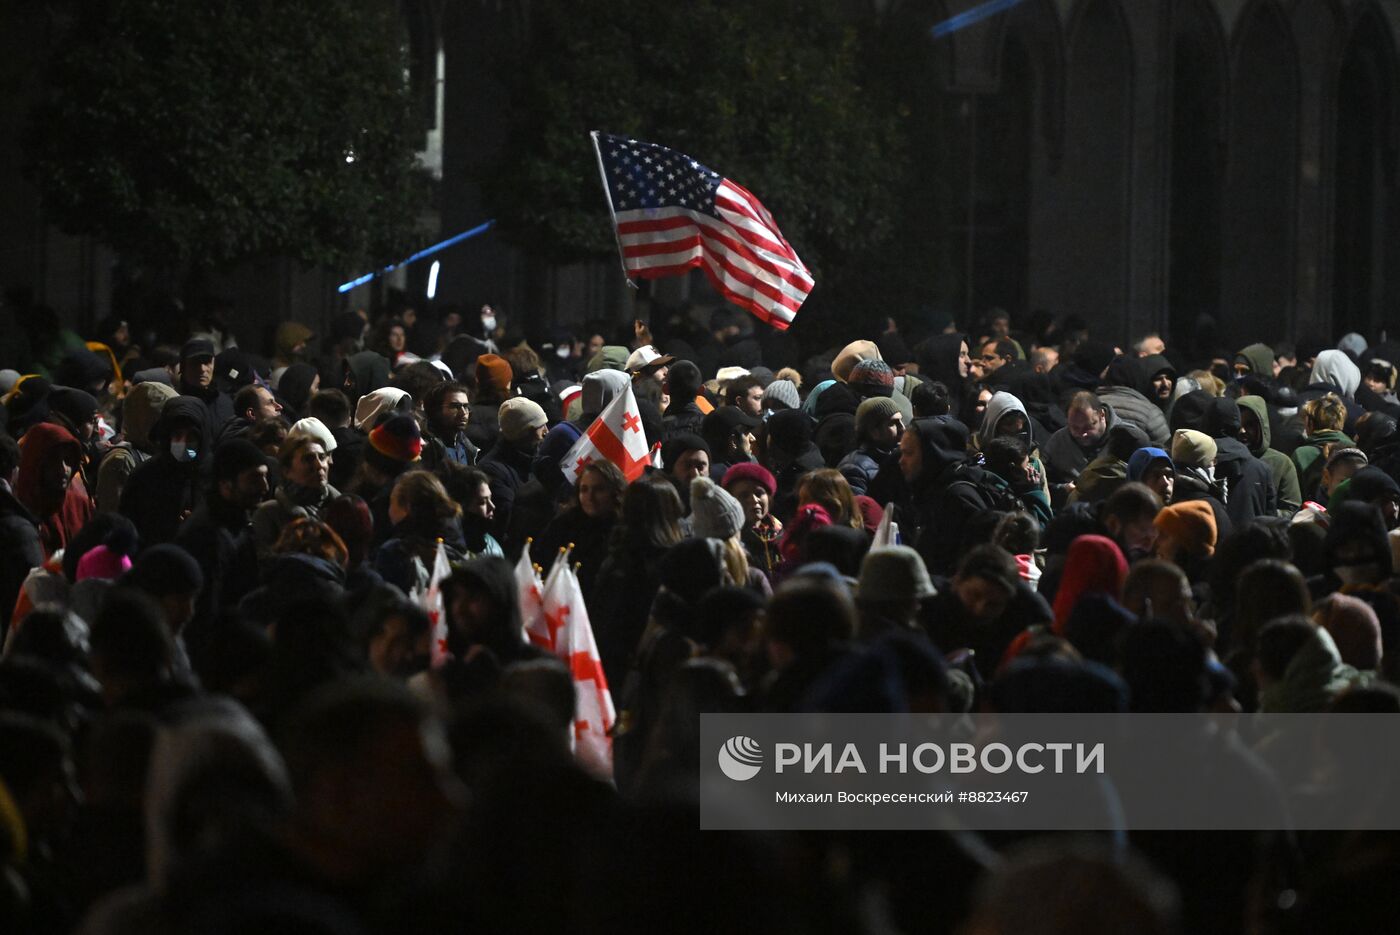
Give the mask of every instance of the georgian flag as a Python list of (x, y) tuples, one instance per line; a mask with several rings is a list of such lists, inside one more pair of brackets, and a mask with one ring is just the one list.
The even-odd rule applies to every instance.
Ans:
[(443, 541), (440, 537), (437, 542), (433, 566), (427, 585), (417, 596), (418, 602), (429, 617), (431, 632), (430, 654), (431, 666), (436, 669), (449, 659), (448, 634), (445, 604), (441, 588), (442, 582), (452, 573)]
[(568, 666), (575, 686), (576, 706), (573, 740), (575, 756), (580, 765), (594, 776), (608, 780), (613, 778), (612, 743), (610, 733), (617, 718), (580, 585), (566, 553), (556, 558), (544, 594), (544, 618), (556, 654)]
[(536, 569), (531, 560), (528, 542), (515, 566), (514, 573), (525, 639), (532, 645), (550, 652), (554, 649), (548, 628), (545, 623), (543, 602), (544, 586)]
[(628, 484), (636, 479), (652, 461), (652, 451), (648, 447), (638, 407), (630, 383), (617, 395), (573, 445), (559, 465), (571, 484), (575, 484), (587, 464), (595, 460), (609, 460), (620, 468)]

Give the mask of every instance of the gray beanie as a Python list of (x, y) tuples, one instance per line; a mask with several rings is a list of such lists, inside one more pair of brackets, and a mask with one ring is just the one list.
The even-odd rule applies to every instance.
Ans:
[(690, 493), (692, 512), (691, 516), (693, 532), (696, 537), (728, 539), (740, 532), (744, 525), (745, 516), (742, 506), (734, 497), (707, 477), (702, 476), (692, 479)]
[(856, 435), (862, 440), (868, 430), (887, 421), (900, 410), (898, 406), (892, 397), (877, 397), (869, 398), (861, 402), (856, 411), (855, 418)]
[(801, 403), (796, 385), (789, 380), (781, 379), (772, 381), (765, 389), (762, 398), (762, 404), (765, 409), (773, 408), (769, 403), (776, 403), (783, 407), (790, 409), (796, 409), (800, 407)]
[(858, 592), (860, 599), (867, 601), (895, 601), (920, 600), (935, 596), (936, 592), (923, 561), (918, 552), (908, 546), (896, 545), (871, 549), (866, 555), (861, 566)]
[(547, 424), (547, 415), (537, 403), (523, 397), (513, 397), (502, 403), (498, 410), (498, 421), (501, 434), (510, 442), (519, 442), (524, 440), (530, 432)]

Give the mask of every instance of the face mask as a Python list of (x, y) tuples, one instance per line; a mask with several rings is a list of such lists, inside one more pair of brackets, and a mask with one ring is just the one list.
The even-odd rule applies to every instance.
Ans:
[(481, 318), (483, 330), (489, 332), (493, 331), (496, 327), (497, 322), (495, 316), (485, 316)]
[(556, 348), (555, 353), (559, 359), (567, 359), (570, 355), (570, 348), (566, 346), (561, 346)]
[(1334, 566), (1334, 572), (1344, 585), (1359, 585), (1366, 584), (1374, 580), (1379, 574), (1378, 564), (1374, 562)]
[(170, 452), (176, 461), (182, 463), (188, 463), (195, 460), (198, 453), (196, 448), (188, 447), (186, 443), (178, 442), (171, 442), (170, 447)]

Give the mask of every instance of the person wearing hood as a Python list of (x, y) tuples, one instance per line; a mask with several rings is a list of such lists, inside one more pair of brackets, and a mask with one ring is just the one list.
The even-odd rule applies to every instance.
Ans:
[(486, 650), (501, 667), (517, 661), (539, 658), (542, 653), (526, 642), (519, 603), (519, 593), (511, 565), (502, 558), (488, 557), (469, 561), (453, 572), (442, 585), (447, 621), (447, 649), (451, 659), (449, 667), (467, 660), (476, 646)]
[(470, 420), (469, 392), (467, 386), (454, 381), (444, 381), (434, 385), (424, 394), (422, 402), (425, 421), (423, 464), (427, 469), (434, 470), (448, 462), (466, 466), (476, 463), (480, 456), (480, 451), (470, 440), (466, 433)]
[(1217, 453), (1215, 472), (1217, 480), (1224, 484), (1225, 504), (1233, 526), (1241, 525), (1257, 518), (1277, 515), (1277, 499), (1272, 470), (1252, 454), (1242, 440), (1241, 410), (1234, 400), (1218, 397), (1211, 400), (1207, 409), (1204, 428), (1216, 443)]
[(600, 369), (584, 376), (581, 385), (581, 411), (578, 418), (562, 422), (552, 427), (537, 448), (531, 470), (551, 494), (560, 495), (567, 481), (560, 467), (560, 462), (582, 434), (611, 402), (627, 387), (630, 381), (627, 373), (612, 369)]
[(501, 403), (498, 415), (499, 437), (481, 459), (478, 467), (490, 477), (492, 497), (495, 505), (494, 534), (504, 541), (511, 528), (512, 516), (518, 495), (530, 480), (532, 463), (540, 442), (546, 435), (548, 428), (546, 412), (537, 404), (522, 397), (515, 397)]
[(1387, 531), (1400, 527), (1400, 485), (1390, 476), (1375, 466), (1368, 465), (1360, 468), (1335, 488), (1328, 502), (1331, 508), (1348, 501), (1368, 503), (1380, 510)]
[(1259, 687), (1259, 712), (1267, 714), (1300, 714), (1325, 712), (1339, 695), (1360, 681), (1360, 673), (1343, 661), (1329, 632), (1303, 616), (1288, 616), (1270, 622), (1260, 630), (1254, 671)]
[(329, 468), (332, 457), (321, 440), (307, 434), (289, 435), (277, 454), (281, 480), (272, 498), (259, 505), (252, 516), (252, 529), (260, 560), (265, 561), (269, 559), (284, 527), (300, 517), (321, 521), (325, 507), (340, 494), (329, 482)]
[[(360, 399), (374, 391), (388, 386), (390, 379), (390, 368), (388, 360), (382, 355), (372, 350), (365, 350), (350, 355), (343, 363), (344, 372), (340, 376), (340, 386), (353, 406), (357, 406)], [(459, 371), (454, 366), (454, 373)]]
[(1126, 481), (1144, 484), (1157, 496), (1164, 506), (1173, 502), (1176, 473), (1175, 465), (1169, 453), (1164, 449), (1152, 447), (1142, 447), (1132, 453), (1127, 462)]
[(386, 386), (372, 391), (359, 399), (355, 409), (354, 427), (367, 435), (389, 416), (398, 413), (410, 413), (413, 409), (413, 398), (402, 388)]
[(858, 445), (838, 463), (837, 468), (850, 485), (853, 495), (864, 495), (882, 466), (896, 456), (900, 440), (905, 428), (905, 418), (891, 398), (873, 397), (862, 402), (856, 410), (855, 423)]
[(972, 361), (966, 335), (953, 333), (936, 335), (921, 342), (916, 350), (921, 376), (941, 383), (948, 388), (950, 399), (962, 400), (964, 386), (969, 376)]
[(1169, 441), (1170, 433), (1157, 392), (1157, 387), (1152, 375), (1146, 370), (1145, 359), (1124, 355), (1116, 358), (1109, 364), (1102, 384), (1096, 389), (1100, 401), (1112, 408), (1119, 420), (1136, 425), (1146, 434), (1151, 445), (1161, 447)]
[(425, 470), (413, 470), (400, 475), (395, 484), (390, 498), (389, 517), (393, 524), (389, 538), (375, 552), (374, 569), (387, 583), (397, 586), (406, 596), (427, 588), (435, 560), (438, 542), (442, 543), (450, 565), (459, 565), (467, 560), (467, 550), (461, 527), (462, 510), (435, 475)]
[(1011, 511), (1020, 508), (1015, 496), (1003, 496), (1005, 485), (992, 482), (982, 468), (967, 463), (968, 431), (962, 423), (947, 418), (917, 419), (902, 436), (900, 444), (900, 470), (911, 491), (918, 528), (914, 543), (932, 575), (950, 575), (965, 545), (964, 538), (969, 521), (979, 512), (992, 509)]
[(1233, 368), (1237, 377), (1242, 377), (1252, 373), (1267, 380), (1271, 380), (1274, 376), (1274, 351), (1268, 344), (1256, 343), (1245, 347), (1236, 354), (1234, 361)]
[(1040, 485), (1048, 506), (1050, 492), (1040, 448), (1049, 435), (1029, 412), (1020, 398), (1011, 393), (999, 390), (988, 400), (987, 407), (973, 440), (978, 449), (984, 451), (996, 437), (1011, 436), (1023, 441), (1029, 454), (1031, 468), (1037, 476), (1041, 478)]
[(277, 385), (277, 393), (288, 421), (296, 421), (306, 414), (306, 405), (312, 395), (320, 389), (320, 377), (315, 367), (306, 363), (293, 363), (282, 375)]
[(1059, 504), (1067, 499), (1080, 473), (1107, 445), (1109, 430), (1119, 421), (1111, 406), (1105, 405), (1093, 392), (1079, 391), (1073, 395), (1067, 408), (1067, 425), (1053, 434), (1044, 448), (1044, 460), (1053, 501)]
[(1253, 456), (1260, 460), (1270, 470), (1276, 492), (1276, 511), (1279, 516), (1290, 517), (1301, 507), (1302, 501), (1297, 470), (1292, 459), (1271, 447), (1272, 434), (1266, 401), (1260, 396), (1250, 395), (1240, 397), (1235, 401), (1239, 407), (1243, 442)]
[(269, 460), (256, 446), (244, 439), (233, 439), (222, 444), (213, 452), (208, 487), (203, 502), (178, 529), (174, 541), (193, 557), (203, 573), (205, 585), (199, 596), (187, 639), (196, 670), (200, 668), (200, 655), (222, 611), (237, 607), (242, 598), (260, 583), (257, 547), (252, 533), (251, 515), (269, 493)]
[(85, 493), (80, 491), (81, 501), (73, 496), (73, 479), (81, 469), (82, 453), (80, 444), (72, 434), (61, 427), (50, 423), (41, 423), (26, 431), (21, 447), (22, 451), (14, 487), (15, 498), (39, 521), (40, 537), (46, 554), (50, 555), (62, 548), (86, 523), (91, 514), (91, 506)]
[(1356, 400), (1358, 390), (1362, 389), (1361, 371), (1357, 364), (1342, 350), (1331, 349), (1318, 352), (1311, 371), (1308, 385), (1299, 395), (1303, 402), (1330, 392), (1335, 393), (1341, 397), (1347, 409), (1346, 427), (1350, 428), (1364, 412)]
[(133, 387), (122, 400), (122, 440), (112, 446), (99, 464), (96, 482), (96, 512), (116, 512), (119, 508), (123, 489), (134, 470), (159, 452), (151, 433), (166, 403), (177, 395), (173, 387), (161, 383), (147, 382)]
[(1304, 434), (1302, 442), (1294, 452), (1293, 459), (1298, 475), (1300, 489), (1303, 497), (1311, 497), (1318, 488), (1327, 459), (1327, 454), (1330, 450), (1353, 447), (1353, 440), (1343, 432), (1347, 413), (1344, 400), (1332, 392), (1306, 401), (1301, 408)]
[(1138, 371), (1145, 379), (1145, 384), (1141, 389), (1143, 395), (1165, 413), (1169, 409), (1178, 374), (1176, 367), (1162, 354), (1149, 354), (1138, 359)]
[(199, 474), (207, 443), (207, 408), (201, 400), (187, 396), (178, 396), (166, 401), (149, 433), (153, 456), (133, 470), (122, 491), (118, 511), (137, 526), (143, 545), (151, 545), (172, 541), (182, 521), (194, 511), (200, 499)]
[(225, 423), (233, 418), (235, 414), (232, 399), (226, 394), (219, 391), (214, 379), (215, 355), (212, 343), (204, 339), (191, 339), (182, 347), (180, 355), (178, 389), (181, 395), (196, 398), (205, 406), (207, 412), (205, 422), (211, 437), (215, 436)]
[(1223, 500), (1224, 492), (1215, 477), (1215, 463), (1218, 452), (1217, 443), (1205, 433), (1190, 429), (1178, 429), (1173, 435), (1171, 457), (1176, 471), (1172, 497), (1174, 504), (1203, 500), (1208, 504), (1214, 517), (1218, 536), (1224, 539), (1232, 530), (1232, 524)]
[(7, 435), (0, 435), (0, 645), (8, 633), (12, 611), (23, 583), (31, 569), (43, 563), (45, 555), (40, 537), (39, 520), (18, 499), (15, 492), (21, 460), (19, 445)]

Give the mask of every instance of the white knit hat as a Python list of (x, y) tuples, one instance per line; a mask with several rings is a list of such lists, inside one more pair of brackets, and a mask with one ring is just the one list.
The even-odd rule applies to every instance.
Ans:
[(288, 432), (288, 439), (304, 436), (312, 438), (320, 442), (327, 453), (333, 452), (337, 447), (337, 443), (332, 433), (318, 418), (308, 417), (299, 420), (293, 424)]
[(692, 479), (691, 486), (692, 527), (695, 537), (729, 539), (743, 529), (745, 517), (743, 508), (734, 497), (707, 477), (702, 476)]

